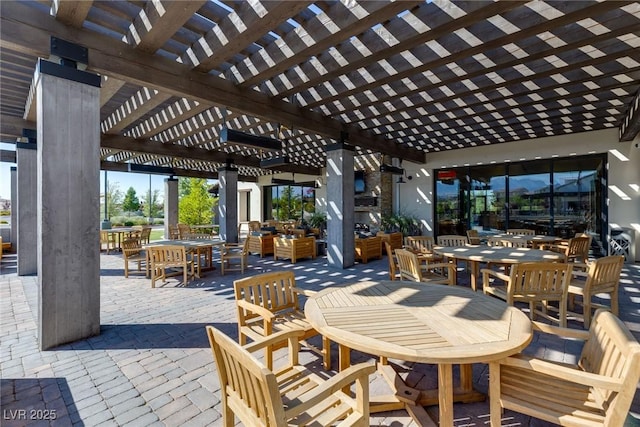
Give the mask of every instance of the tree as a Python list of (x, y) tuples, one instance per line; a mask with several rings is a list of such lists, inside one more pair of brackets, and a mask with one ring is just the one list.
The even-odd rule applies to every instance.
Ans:
[(123, 211), (128, 213), (135, 212), (139, 211), (140, 207), (140, 203), (136, 194), (134, 187), (129, 187), (123, 201), (122, 206)]
[[(148, 215), (152, 218), (156, 218), (162, 216), (161, 214), (163, 209), (163, 205), (159, 201), (159, 190), (155, 189), (151, 194), (151, 200), (149, 201), (149, 197), (148, 193), (142, 196), (141, 197), (141, 202), (144, 206), (143, 215)], [(149, 206), (151, 206), (151, 210), (149, 213)]]
[[(214, 199), (208, 191), (208, 185), (206, 179), (196, 178), (180, 178), (179, 186), (181, 190), (185, 190), (179, 202), (179, 222), (192, 225), (207, 224), (212, 224), (213, 210), (217, 203), (217, 199)], [(182, 183), (183, 179), (186, 182)]]
[[(107, 192), (106, 196), (107, 202), (107, 218), (104, 219), (109, 219), (119, 214), (121, 208), (122, 198), (122, 193), (119, 189), (119, 184), (116, 182), (109, 182), (107, 188)], [(100, 209), (101, 215), (103, 215), (104, 211), (104, 202), (103, 202)], [(101, 198), (104, 200), (104, 193)]]

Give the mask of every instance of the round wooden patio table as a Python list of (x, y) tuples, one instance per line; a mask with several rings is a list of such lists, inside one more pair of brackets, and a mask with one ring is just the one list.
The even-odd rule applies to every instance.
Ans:
[(504, 246), (510, 246), (510, 244), (515, 243), (525, 242), (533, 248), (537, 248), (539, 244), (544, 244), (553, 243), (557, 241), (563, 239), (556, 236), (542, 235), (519, 235), (501, 234), (493, 235), (488, 238), (489, 242), (493, 241), (496, 242), (507, 242), (508, 244)]
[(466, 245), (468, 246), (450, 247), (437, 246), (433, 249), (435, 253), (442, 255), (448, 258), (452, 258), (469, 261), (471, 272), (471, 286), (474, 291), (477, 290), (477, 279), (480, 268), (480, 263), (513, 264), (524, 262), (550, 262), (560, 261), (564, 259), (562, 254), (553, 251), (525, 248), (478, 245)]
[[(365, 281), (342, 287), (331, 287), (309, 297), (305, 306), (305, 314), (311, 325), (323, 335), (340, 344), (339, 363), (341, 371), (350, 365), (350, 348), (385, 358), (438, 365), (438, 390), (421, 391), (408, 387), (389, 365), (381, 363), (379, 368), (395, 392), (393, 396), (375, 396), (370, 399), (371, 412), (380, 412), (405, 407), (418, 425), (434, 425), (422, 406), (439, 404), (440, 426), (453, 426), (453, 401), (468, 402), (484, 400), (486, 396), (473, 390), (471, 364), (496, 360), (517, 353), (528, 345), (532, 337), (532, 326), (526, 314), (500, 300), (461, 287), (400, 281)], [(452, 369), (453, 364), (460, 364), (460, 384), (454, 388)]]

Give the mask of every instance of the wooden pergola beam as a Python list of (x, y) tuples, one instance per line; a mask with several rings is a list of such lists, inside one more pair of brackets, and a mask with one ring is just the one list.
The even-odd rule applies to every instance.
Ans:
[[(218, 179), (218, 172), (200, 171), (177, 168), (172, 168), (174, 173), (171, 175), (177, 176), (210, 179)], [(100, 162), (100, 170), (122, 172), (149, 174), (146, 172), (137, 172), (129, 170), (129, 164), (123, 163), (104, 161), (104, 160)], [(244, 182), (257, 182), (257, 176), (239, 175), (237, 180)]]
[(186, 1), (187, 0), (175, 1), (152, 1), (146, 2), (145, 8), (139, 12), (128, 32), (127, 37), (128, 43), (138, 49), (148, 53), (153, 53), (164, 45), (206, 2), (206, 0)]
[[(259, 5), (267, 12), (263, 17), (255, 9), (255, 2), (243, 2), (239, 5), (238, 10), (227, 15), (220, 23), (218, 27), (211, 30), (200, 40), (192, 45), (187, 54), (183, 55), (183, 62), (190, 64), (196, 63), (195, 70), (207, 72), (223, 63), (270, 31), (277, 27), (283, 22), (307, 8), (313, 2), (305, 1), (297, 1), (293, 2), (263, 2)], [(206, 44), (206, 52), (202, 46)]]
[(420, 150), (404, 147), (391, 143), (383, 137), (369, 132), (361, 132), (357, 125), (344, 124), (337, 120), (326, 117), (320, 113), (299, 107), (278, 99), (247, 89), (238, 88), (231, 82), (208, 74), (187, 70), (186, 66), (166, 58), (146, 54), (108, 37), (84, 29), (72, 30), (43, 13), (35, 12), (33, 8), (14, 2), (3, 2), (0, 30), (0, 46), (26, 52), (36, 56), (47, 56), (46, 47), (51, 35), (85, 46), (89, 49), (89, 69), (97, 73), (110, 75), (143, 86), (152, 87), (176, 96), (188, 97), (199, 102), (225, 105), (237, 111), (337, 140), (342, 132), (348, 132), (350, 143), (367, 149), (422, 164), (426, 154)]
[(77, 28), (81, 28), (93, 4), (93, 0), (54, 0), (52, 4), (52, 13), (56, 19), (65, 24)]
[(637, 136), (640, 131), (640, 89), (630, 103), (627, 113), (621, 122), (619, 129), (619, 138), (620, 142), (633, 140)]

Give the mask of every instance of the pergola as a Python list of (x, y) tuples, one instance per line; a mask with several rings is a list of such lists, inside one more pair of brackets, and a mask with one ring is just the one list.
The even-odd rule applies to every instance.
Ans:
[[(150, 172), (220, 179), (220, 205), (226, 215), (220, 233), (230, 240), (236, 239), (237, 181), (254, 181), (275, 171), (319, 175), (326, 170), (329, 214), (328, 263), (342, 268), (353, 264), (353, 175), (342, 172), (403, 160), (423, 165), (432, 153), (582, 132), (618, 129), (619, 141), (632, 141), (640, 130), (640, 2), (597, 1), (397, 1), (87, 1), (0, 1), (0, 141), (20, 143), (23, 150), (0, 152), (2, 161), (17, 162), (18, 187), (18, 272), (27, 258), (37, 269), (40, 297), (40, 346), (46, 348), (99, 333), (99, 256), (95, 250), (98, 239), (98, 169)], [(222, 128), (279, 140), (279, 150), (262, 149), (221, 139)], [(30, 245), (36, 257), (21, 256)]]
[[(31, 85), (37, 58), (49, 58), (51, 36), (88, 48), (87, 70), (103, 76), (100, 94), (101, 168), (108, 170), (130, 170), (129, 164), (172, 168), (176, 175), (216, 178), (219, 167), (231, 162), (239, 167), (239, 179), (250, 181), (271, 171), (260, 167), (260, 160), (287, 155), (291, 162), (274, 170), (319, 174), (326, 161), (325, 147), (341, 139), (356, 147), (356, 162), (370, 163), (366, 157), (384, 155), (420, 163), (432, 152), (607, 128), (619, 128), (620, 140), (632, 140), (639, 130), (638, 91), (640, 84), (640, 6), (638, 2), (483, 1), (461, 2), (435, 1), (317, 1), (50, 1), (2, 2), (0, 84), (1, 140), (15, 142), (25, 128), (35, 128), (35, 109)], [(232, 129), (283, 140), (283, 149), (273, 152), (220, 142), (219, 133), (225, 122)], [(3, 152), (3, 159), (11, 160), (11, 153)]]

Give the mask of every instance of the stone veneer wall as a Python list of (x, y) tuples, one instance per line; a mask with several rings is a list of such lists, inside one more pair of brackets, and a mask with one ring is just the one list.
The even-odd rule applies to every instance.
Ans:
[[(376, 164), (376, 169), (365, 171), (365, 193), (355, 195), (356, 202), (354, 219), (356, 223), (364, 223), (369, 225), (373, 231), (377, 231), (380, 227), (381, 215), (392, 213), (393, 199), (393, 175), (386, 173), (381, 173)], [(358, 206), (358, 199), (364, 197), (376, 197), (376, 206)], [(390, 164), (392, 159), (388, 156), (384, 156), (383, 162)]]

